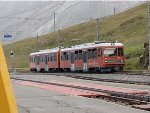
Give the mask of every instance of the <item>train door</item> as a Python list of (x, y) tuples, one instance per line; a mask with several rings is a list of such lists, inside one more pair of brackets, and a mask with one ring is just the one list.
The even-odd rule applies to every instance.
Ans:
[(75, 67), (74, 63), (75, 59), (75, 55), (74, 51), (71, 51), (71, 71), (75, 71)]
[(87, 60), (87, 51), (85, 50), (83, 50), (83, 72), (87, 72), (88, 71)]
[(36, 57), (36, 69), (38, 73), (40, 70), (39, 61), (40, 63), (40, 56), (38, 54)]
[(45, 55), (45, 70), (47, 73), (49, 69), (48, 66), (48, 55)]

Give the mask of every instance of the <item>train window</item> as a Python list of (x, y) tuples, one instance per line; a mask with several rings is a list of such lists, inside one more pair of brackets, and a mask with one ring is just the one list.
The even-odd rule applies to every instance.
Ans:
[(43, 62), (43, 57), (41, 57), (41, 62)]
[(37, 65), (39, 65), (40, 60), (40, 56), (38, 56), (40, 55), (36, 56)]
[(51, 53), (51, 61), (53, 61), (53, 53)]
[(56, 61), (56, 53), (53, 53), (53, 61)]
[(53, 56), (51, 52), (50, 57), (50, 61), (53, 61), (53, 57), (52, 59)]
[(105, 48), (104, 51), (104, 56), (117, 56), (117, 48)]
[(79, 59), (82, 59), (82, 50), (79, 50)]
[(68, 58), (68, 60), (71, 60), (71, 53), (69, 52), (67, 52)]
[(75, 60), (78, 60), (78, 51), (75, 51)]
[(65, 60), (66, 60), (67, 53), (65, 52), (63, 52), (63, 54), (62, 59)]
[(36, 62), (36, 55), (34, 58), (34, 62)]
[(102, 55), (102, 53), (101, 48), (98, 48), (98, 57), (101, 57)]
[(44, 57), (42, 57), (42, 62), (44, 62)]
[(43, 58), (42, 56), (42, 62), (46, 61), (45, 60), (44, 56)]
[(70, 60), (70, 52), (66, 52), (65, 59), (66, 60)]
[(42, 62), (42, 58), (41, 56), (39, 62)]
[(56, 60), (55, 59), (54, 52), (52, 55), (52, 61)]
[(97, 52), (95, 47), (93, 50), (92, 48), (92, 58), (97, 58)]
[(123, 48), (118, 48), (118, 56), (123, 56)]
[(87, 51), (85, 49), (83, 52), (83, 63), (87, 63)]
[(92, 53), (91, 49), (88, 49), (88, 59), (91, 59), (91, 55)]
[(41, 56), (41, 61), (40, 62), (44, 61), (43, 60)]
[(49, 61), (49, 57), (47, 57), (48, 62)]
[(51, 61), (51, 54), (49, 54), (49, 61)]
[(45, 64), (47, 64), (48, 60), (47, 54), (46, 56), (45, 54), (45, 58), (44, 61), (45, 59)]
[(53, 61), (56, 61), (56, 55), (57, 54), (53, 53)]
[(52, 61), (52, 55), (50, 58), (50, 61)]
[(71, 52), (71, 63), (74, 63), (75, 58), (74, 54), (75, 56), (74, 52), (75, 51)]
[(51, 61), (56, 61), (56, 54), (55, 53), (51, 53)]
[(51, 53), (48, 58), (48, 61), (56, 61), (56, 53)]
[(88, 49), (88, 59), (90, 59), (97, 58), (97, 55), (96, 48), (92, 49)]

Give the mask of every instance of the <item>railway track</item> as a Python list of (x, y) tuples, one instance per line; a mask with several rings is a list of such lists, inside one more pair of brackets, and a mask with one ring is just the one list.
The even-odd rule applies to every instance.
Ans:
[(150, 85), (150, 82), (144, 82), (138, 81), (124, 80), (110, 79), (102, 78), (88, 77), (81, 76), (73, 75), (65, 75), (65, 76), (73, 78), (82, 79), (87, 80), (98, 81), (109, 82), (120, 83), (133, 84), (137, 84), (146, 85)]
[[(49, 75), (62, 76), (74, 78), (78, 79), (89, 80), (95, 81), (108, 82), (120, 83), (133, 84), (146, 85), (150, 85), (150, 81), (145, 81), (135, 80), (137, 81), (134, 80), (130, 80), (118, 79), (104, 78), (96, 77), (95, 78), (94, 73), (87, 73), (90, 74), (94, 74), (90, 77), (91, 76), (83, 76), (86, 74), (80, 73), (82, 74), (76, 73), (41, 73), (44, 74)], [(124, 76), (130, 76), (135, 75), (144, 77), (142, 76), (146, 76), (150, 78), (150, 75), (146, 74), (142, 74), (132, 73), (115, 73), (118, 74), (122, 74)], [(100, 74), (99, 76), (101, 76)]]
[[(120, 83), (131, 84), (146, 85), (150, 85), (150, 81), (133, 80), (115, 79), (113, 78), (114, 79), (109, 78), (105, 78), (95, 77), (95, 73), (73, 73), (69, 72), (65, 73), (58, 73), (52, 72), (54, 73), (29, 73), (32, 74), (40, 75), (38, 74), (42, 75), (41, 74), (45, 75), (49, 75), (62, 76), (73, 78), (87, 80), (95, 81), (108, 82)], [(131, 77), (133, 76), (138, 77), (136, 76), (149, 77), (150, 79), (150, 73), (137, 73), (131, 72), (133, 73), (129, 72), (131, 73), (125, 72), (116, 72), (118, 73), (113, 73), (114, 75), (121, 74), (126, 77), (127, 76), (131, 76)], [(87, 74), (91, 74), (93, 76), (83, 76)], [(107, 73), (108, 75), (111, 73)], [(98, 75), (101, 76), (101, 75), (102, 74)]]
[[(88, 87), (82, 86), (78, 86), (65, 84), (59, 83), (55, 83), (43, 81), (38, 80), (30, 79), (23, 78), (11, 77), (11, 79), (16, 80), (21, 82), (25, 81), (33, 83), (37, 83), (50, 85), (62, 87), (69, 88), (79, 89), (85, 91), (91, 91), (99, 93), (103, 93), (108, 94), (111, 96), (106, 95), (90, 96), (87, 97), (98, 99), (103, 99), (109, 101), (115, 102), (121, 104), (119, 103), (126, 105), (131, 105), (133, 107), (138, 108), (134, 105), (150, 105), (150, 95), (148, 94), (133, 94), (121, 92), (107, 90), (95, 88)], [(139, 106), (139, 109), (143, 109), (149, 111), (150, 111), (150, 108), (140, 108)]]

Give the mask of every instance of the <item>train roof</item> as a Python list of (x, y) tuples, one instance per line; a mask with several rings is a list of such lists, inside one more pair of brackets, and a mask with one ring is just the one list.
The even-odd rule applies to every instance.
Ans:
[(52, 52), (58, 52), (59, 50), (58, 46), (57, 48), (48, 49), (42, 50), (41, 50), (38, 52), (31, 53), (30, 55), (35, 55), (44, 54)]
[(67, 51), (71, 50), (69, 51), (81, 49), (86, 49), (90, 47), (91, 48), (103, 46), (103, 47), (107, 46), (111, 47), (109, 46), (123, 46), (123, 44), (121, 43), (116, 42), (118, 43), (109, 43), (103, 42), (99, 42), (97, 43), (87, 43), (79, 45), (72, 46), (67, 48), (61, 47), (61, 49), (58, 48), (58, 47), (50, 49), (41, 50), (38, 52), (32, 53), (29, 55), (37, 55), (42, 54), (46, 54), (52, 52), (50, 53), (57, 52), (60, 50), (61, 51)]
[(65, 48), (60, 50), (60, 51), (64, 51), (75, 50), (82, 49), (86, 49), (90, 47), (91, 48), (103, 46), (103, 47), (107, 46), (111, 47), (109, 46), (123, 46), (123, 44), (121, 43), (107, 43), (103, 42), (101, 43), (89, 43), (78, 45), (73, 46), (69, 48)]

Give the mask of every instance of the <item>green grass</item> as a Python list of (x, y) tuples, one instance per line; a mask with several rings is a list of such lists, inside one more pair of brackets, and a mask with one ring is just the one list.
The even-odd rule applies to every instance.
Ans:
[(143, 69), (140, 65), (139, 61), (139, 57), (132, 57), (129, 59), (124, 60), (126, 61), (126, 63), (124, 69), (125, 70), (138, 70), (136, 69), (141, 70)]
[[(141, 54), (142, 54), (144, 50), (143, 48), (143, 44), (147, 39), (147, 33), (148, 35), (147, 26), (147, 4), (143, 4), (141, 5), (136, 7), (115, 15), (106, 17), (100, 19), (100, 32), (101, 36), (100, 39), (103, 40), (110, 41), (115, 41), (117, 40), (125, 45), (125, 54), (129, 59), (126, 60), (126, 64), (125, 69), (135, 70), (138, 69), (142, 69), (139, 63), (139, 58)], [(61, 30), (60, 37), (60, 45), (63, 46), (69, 46), (88, 42), (92, 42), (96, 41), (96, 20), (91, 20), (91, 21), (72, 26), (65, 29)], [(35, 37), (33, 38), (27, 39), (20, 41), (14, 43), (15, 59), (15, 67), (24, 68), (28, 67), (28, 57), (31, 52), (35, 52), (36, 50), (36, 39)], [(40, 49), (45, 49), (55, 47), (57, 46), (57, 32), (54, 32), (49, 34), (42, 36), (39, 37), (40, 47)], [(10, 56), (11, 44), (9, 44), (4, 46), (5, 55), (7, 60), (8, 65), (10, 66)], [(78, 39), (79, 40), (74, 40), (74, 39)]]

